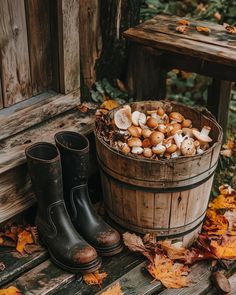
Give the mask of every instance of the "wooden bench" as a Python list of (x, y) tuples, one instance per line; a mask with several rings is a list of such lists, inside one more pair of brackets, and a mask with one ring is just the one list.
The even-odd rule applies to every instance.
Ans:
[[(128, 84), (133, 96), (138, 99), (162, 99), (166, 97), (165, 86), (167, 72), (173, 69), (179, 69), (191, 72), (195, 72), (213, 78), (212, 84), (209, 88), (207, 106), (210, 111), (216, 116), (224, 131), (226, 131), (228, 110), (230, 99), (230, 94), (232, 83), (236, 81), (236, 37), (227, 33), (223, 26), (216, 24), (201, 21), (189, 20), (190, 24), (190, 28), (185, 35), (176, 31), (180, 17), (160, 15), (158, 16), (124, 32), (124, 37), (130, 41), (130, 52), (128, 76)], [(196, 26), (203, 26), (210, 29), (209, 35), (204, 34), (196, 31)]]

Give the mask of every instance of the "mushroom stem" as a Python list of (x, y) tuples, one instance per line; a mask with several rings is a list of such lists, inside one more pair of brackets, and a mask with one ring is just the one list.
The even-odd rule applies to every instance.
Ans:
[(204, 126), (201, 131), (200, 134), (202, 136), (208, 136), (211, 130), (212, 129), (208, 126)]

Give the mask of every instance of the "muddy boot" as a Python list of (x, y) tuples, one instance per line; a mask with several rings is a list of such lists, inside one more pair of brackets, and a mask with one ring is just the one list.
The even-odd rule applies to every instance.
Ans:
[(97, 251), (101, 255), (106, 256), (110, 256), (121, 252), (123, 248), (120, 234), (105, 222), (95, 211), (89, 197), (87, 184), (89, 157), (89, 140), (84, 136), (75, 132), (66, 131), (64, 132), (60, 132), (55, 135), (56, 144), (59, 149), (61, 155), (65, 201), (69, 215), (70, 215), (72, 222), (77, 230)]
[(58, 149), (53, 145), (49, 143), (36, 143), (27, 148), (25, 152), (26, 154), (29, 170), (38, 205), (38, 210), (36, 220), (36, 222), (41, 240), (47, 248), (54, 263), (66, 270), (75, 273), (79, 272), (84, 273), (95, 271), (100, 267), (101, 263), (100, 257), (98, 258), (96, 250), (87, 243), (77, 232), (72, 224), (66, 208), (63, 196), (62, 173), (61, 168), (60, 155)]

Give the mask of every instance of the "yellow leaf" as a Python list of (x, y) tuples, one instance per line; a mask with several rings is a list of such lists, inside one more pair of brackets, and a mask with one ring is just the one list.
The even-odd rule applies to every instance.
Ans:
[(188, 26), (181, 25), (176, 27), (176, 31), (183, 34), (186, 34), (188, 29)]
[(25, 230), (24, 230), (18, 234), (18, 239), (17, 243), (16, 250), (22, 254), (24, 251), (24, 249), (25, 245), (29, 244), (33, 244), (34, 243), (31, 233)]
[(154, 263), (150, 263), (147, 267), (147, 269), (152, 276), (157, 280), (160, 280), (163, 285), (167, 288), (173, 288), (175, 289), (189, 286), (190, 282), (187, 276), (189, 272), (189, 268), (183, 265), (184, 264), (175, 263), (170, 259), (163, 255), (156, 255), (154, 261)]
[(110, 100), (106, 100), (101, 104), (100, 108), (108, 110), (111, 110), (119, 106), (119, 103), (117, 101), (109, 99)]
[(212, 240), (210, 246), (212, 250), (213, 253), (220, 259), (225, 259), (232, 260), (236, 259), (236, 237), (234, 236), (223, 236), (221, 240), (220, 241), (214, 240)]
[(182, 19), (178, 22), (179, 25), (188, 26), (190, 25), (190, 22), (188, 20)]
[(224, 24), (224, 27), (228, 33), (232, 34), (236, 34), (236, 27), (226, 24)]
[(228, 228), (228, 224), (229, 224), (225, 216), (216, 213), (216, 211), (208, 209), (206, 215), (206, 219), (204, 223), (203, 228), (207, 233), (209, 235), (223, 235), (227, 233)]
[(122, 295), (123, 293), (120, 286), (120, 283), (119, 282), (115, 284), (109, 288), (105, 291), (100, 294), (102, 295)]
[(199, 32), (209, 34), (211, 30), (209, 28), (201, 26), (196, 26), (196, 30)]
[(5, 289), (0, 289), (0, 295), (17, 295), (22, 294), (20, 290), (13, 286), (11, 286)]
[(209, 208), (213, 210), (226, 209), (236, 209), (236, 196), (224, 195), (220, 194), (222, 195), (217, 196), (213, 201), (209, 203)]
[(83, 279), (86, 284), (91, 285), (99, 285), (101, 287), (102, 284), (104, 279), (107, 277), (107, 273), (106, 272), (102, 272), (96, 271), (97, 272), (90, 273), (83, 275)]

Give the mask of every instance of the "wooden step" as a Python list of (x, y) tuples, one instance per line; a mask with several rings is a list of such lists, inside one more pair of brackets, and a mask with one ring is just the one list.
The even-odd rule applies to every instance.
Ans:
[(33, 268), (44, 261), (48, 258), (48, 252), (43, 249), (42, 251), (34, 253), (30, 255), (26, 254), (27, 255), (21, 255), (17, 252), (16, 251), (12, 251), (6, 248), (1, 248), (0, 255), (0, 262), (4, 263), (5, 267), (5, 269), (4, 270), (0, 272), (0, 286), (2, 286), (6, 284), (22, 274), (23, 273)]
[(1, 149), (0, 152), (0, 223), (23, 211), (32, 206), (35, 202), (33, 196), (33, 192), (31, 188), (31, 184), (27, 169), (26, 161), (24, 151), (27, 146), (35, 142), (39, 141), (54, 142), (54, 134), (59, 131), (66, 130), (76, 131), (86, 135), (93, 132), (95, 116), (94, 117), (95, 108), (95, 104), (87, 104), (89, 111), (85, 113), (81, 112), (77, 109), (65, 113), (24, 131), (10, 138), (0, 142)]

